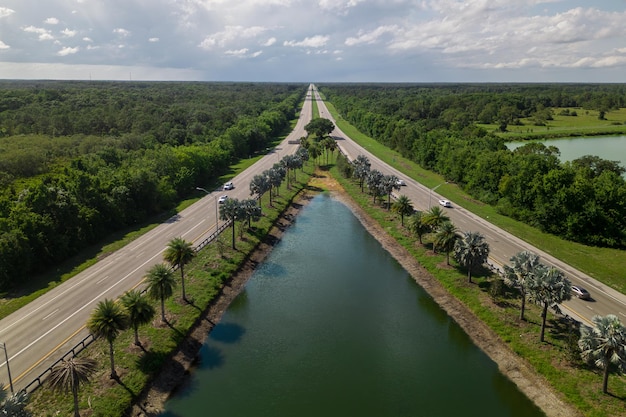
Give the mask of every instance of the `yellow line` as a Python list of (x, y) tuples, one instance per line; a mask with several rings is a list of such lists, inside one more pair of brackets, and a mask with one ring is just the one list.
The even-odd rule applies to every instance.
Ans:
[(63, 341), (32, 365), (26, 370), (19, 375), (14, 381), (18, 381), (22, 379), (25, 375), (31, 371), (42, 362), (49, 357), (55, 352), (64, 344), (66, 343), (82, 330), (87, 327), (84, 325), (81, 327), (71, 335)]

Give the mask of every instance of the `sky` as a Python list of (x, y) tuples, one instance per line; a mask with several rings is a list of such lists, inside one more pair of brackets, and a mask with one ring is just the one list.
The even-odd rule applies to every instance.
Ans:
[(0, 79), (302, 82), (626, 82), (626, 0), (234, 0), (0, 0)]

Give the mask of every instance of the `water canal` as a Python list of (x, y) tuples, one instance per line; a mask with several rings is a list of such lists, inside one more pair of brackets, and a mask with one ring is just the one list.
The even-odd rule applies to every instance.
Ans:
[(319, 195), (305, 208), (277, 246), (255, 273), (210, 334), (201, 351), (201, 360), (187, 387), (168, 402), (162, 417), (222, 416), (226, 417), (335, 416), (437, 416), (528, 417), (545, 415), (498, 370), (496, 364), (487, 357), (454, 322), (364, 228), (346, 206), (326, 195)]

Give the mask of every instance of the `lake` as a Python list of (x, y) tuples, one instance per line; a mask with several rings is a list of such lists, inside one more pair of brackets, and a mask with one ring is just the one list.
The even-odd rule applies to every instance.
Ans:
[[(614, 161), (619, 161), (622, 167), (626, 167), (626, 136), (599, 136), (595, 137), (585, 137), (573, 138), (555, 139), (536, 141), (548, 146), (556, 146), (561, 152), (560, 160), (564, 161), (570, 161), (586, 155), (591, 155), (598, 156), (604, 159)], [(518, 147), (531, 142), (529, 141), (521, 141), (517, 142), (509, 142), (506, 144), (509, 149), (513, 150)]]

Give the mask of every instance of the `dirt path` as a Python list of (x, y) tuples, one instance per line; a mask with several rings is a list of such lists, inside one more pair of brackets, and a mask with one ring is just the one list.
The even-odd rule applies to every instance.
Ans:
[[(332, 192), (333, 196), (348, 206), (364, 226), (381, 244), (464, 330), (481, 349), (498, 365), (501, 372), (506, 375), (549, 417), (574, 417), (583, 415), (561, 399), (543, 377), (537, 374), (526, 361), (514, 354), (503, 341), (459, 301), (453, 297), (400, 245), (392, 238), (347, 195), (336, 181), (323, 172), (319, 172), (317, 177), (312, 180), (312, 185)], [(156, 416), (161, 412), (168, 397), (184, 383), (200, 347), (214, 325), (218, 322), (230, 303), (241, 290), (254, 271), (255, 265), (262, 261), (272, 249), (272, 245), (264, 244), (233, 279), (230, 286), (225, 288), (222, 294), (212, 307), (207, 311), (197, 327), (182, 345), (176, 355), (168, 363), (147, 392), (133, 408), (131, 416)], [(294, 204), (281, 218), (277, 227), (271, 233), (274, 243), (279, 240), (283, 232), (291, 223), (300, 210), (312, 196), (305, 196), (298, 204)]]

